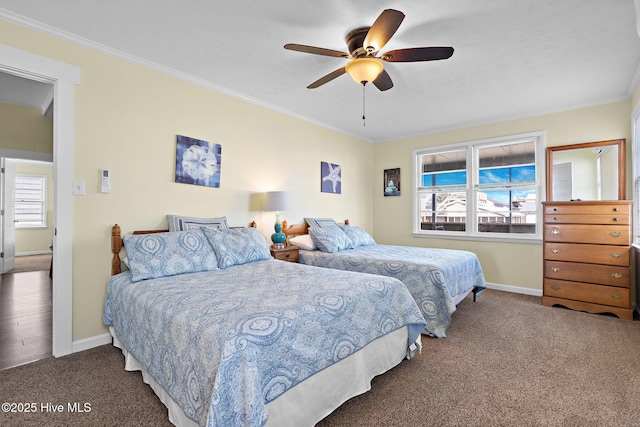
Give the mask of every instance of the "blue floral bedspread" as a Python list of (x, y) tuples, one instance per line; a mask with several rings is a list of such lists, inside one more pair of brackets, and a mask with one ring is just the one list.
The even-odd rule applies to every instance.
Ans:
[(265, 405), (310, 376), (356, 352), (374, 340), (407, 325), (409, 332), (407, 347), (416, 340), (425, 325), (423, 317), (406, 287), (397, 279), (313, 267), (275, 260), (265, 260), (214, 271), (186, 274), (132, 283), (129, 271), (110, 278), (105, 304), (104, 323), (113, 327), (120, 341), (180, 406), (187, 416), (201, 425), (216, 426), (263, 426), (268, 416)]
[(445, 332), (451, 321), (451, 316), (456, 309), (453, 297), (466, 293), (475, 287), (484, 288), (486, 284), (480, 263), (476, 255), (467, 251), (374, 244), (345, 250), (334, 253), (300, 250), (300, 262), (305, 264), (342, 270), (355, 271), (394, 277), (400, 280), (406, 285), (418, 304), (427, 322), (424, 333), (445, 338)]

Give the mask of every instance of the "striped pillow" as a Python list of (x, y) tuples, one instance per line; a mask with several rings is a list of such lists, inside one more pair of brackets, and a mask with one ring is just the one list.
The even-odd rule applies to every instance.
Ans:
[(169, 231), (173, 232), (176, 231), (182, 231), (191, 230), (196, 228), (205, 227), (225, 229), (229, 229), (226, 217), (208, 218), (190, 217), (175, 215), (167, 215), (169, 227)]

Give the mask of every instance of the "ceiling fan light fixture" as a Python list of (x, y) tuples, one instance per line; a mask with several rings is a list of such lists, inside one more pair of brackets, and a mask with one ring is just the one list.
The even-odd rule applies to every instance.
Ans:
[(384, 69), (384, 64), (380, 59), (373, 57), (364, 57), (362, 58), (357, 58), (348, 63), (345, 67), (346, 72), (352, 77), (355, 82), (360, 83), (373, 82)]

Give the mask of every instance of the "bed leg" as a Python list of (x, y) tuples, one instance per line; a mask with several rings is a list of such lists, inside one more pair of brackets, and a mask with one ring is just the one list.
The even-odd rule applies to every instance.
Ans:
[(483, 293), (486, 288), (476, 287), (474, 287), (472, 291), (473, 295), (473, 302), (476, 302), (479, 295)]

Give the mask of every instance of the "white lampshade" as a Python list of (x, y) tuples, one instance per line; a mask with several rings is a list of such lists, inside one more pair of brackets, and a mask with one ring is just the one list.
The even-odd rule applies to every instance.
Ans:
[(289, 209), (289, 196), (287, 192), (283, 191), (275, 191), (271, 192), (266, 192), (266, 202), (265, 211), (285, 211)]
[(380, 59), (373, 57), (364, 57), (355, 59), (348, 63), (345, 67), (346, 72), (358, 83), (369, 82), (373, 82), (384, 69), (384, 65)]

